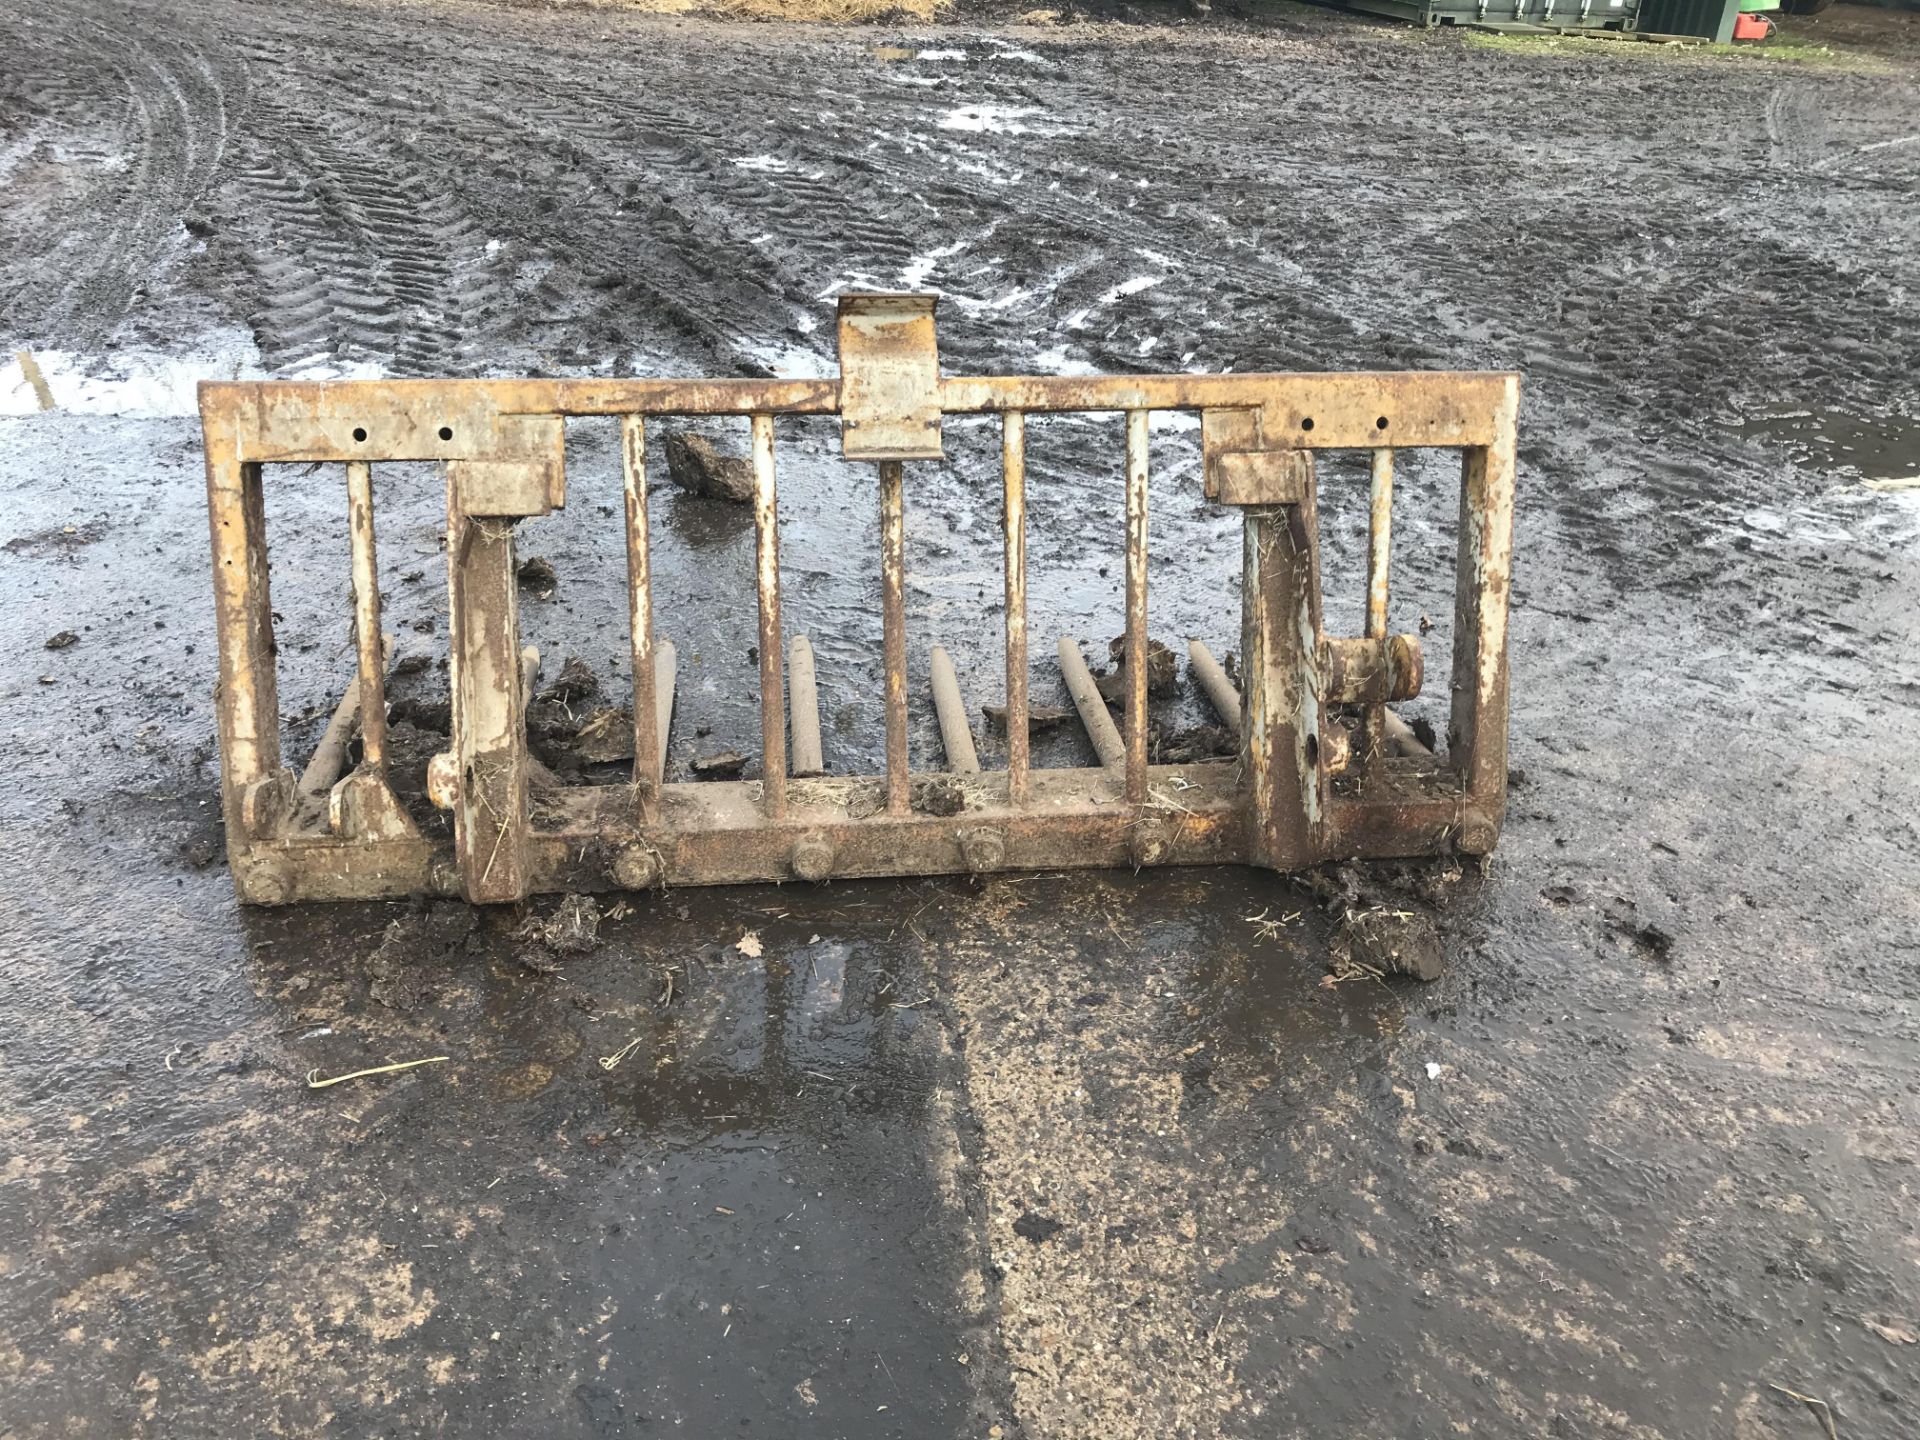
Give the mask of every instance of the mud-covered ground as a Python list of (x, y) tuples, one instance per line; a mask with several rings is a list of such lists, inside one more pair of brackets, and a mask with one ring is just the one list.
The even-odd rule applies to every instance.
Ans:
[[(1285, 8), (1252, 23), (821, 32), (638, 17), (613, 8), (73, 1), (0, 10), (0, 340), (32, 353), (51, 411), (17, 360), (0, 373), (0, 1138), (0, 1435), (1613, 1436), (1812, 1440), (1828, 1431), (1855, 1440), (1920, 1432), (1920, 562), (1917, 494), (1862, 483), (1920, 473), (1916, 16), (1842, 9), (1794, 34), (1852, 39), (1804, 62), (1603, 44), (1495, 45)], [(1441, 908), (1451, 970), (1439, 984), (1326, 983), (1329, 914), (1303, 884), (1249, 871), (1031, 877), (667, 894), (612, 909), (590, 954), (557, 958), (520, 936), (521, 916), (401, 905), (242, 913), (219, 858), (210, 599), (191, 380), (205, 374), (823, 373), (837, 290), (938, 287), (948, 371), (1510, 366), (1525, 373), (1514, 621), (1513, 810), (1491, 865), (1415, 877)], [(839, 467), (830, 429), (781, 428), (788, 622), (816, 639), (832, 769), (873, 768), (881, 753), (872, 480)], [(735, 511), (664, 490), (655, 503), (661, 625), (682, 647), (673, 765), (754, 738), (750, 528)], [(912, 657), (945, 642), (976, 704), (999, 698), (992, 432), (953, 425), (950, 462), (909, 480)], [(1034, 635), (1119, 630), (1119, 427), (1060, 421), (1032, 433)], [(351, 668), (340, 478), (290, 467), (269, 477), (287, 735), (298, 756)], [(605, 427), (574, 426), (569, 509), (525, 529), (558, 587), (524, 606), (529, 638), (623, 686), (616, 459)], [(1153, 629), (1232, 646), (1237, 536), (1197, 499), (1195, 433), (1155, 431)], [(388, 613), (426, 701), (446, 631), (432, 474), (397, 466), (378, 478)], [(1446, 618), (1453, 474), (1438, 460), (1406, 468), (1394, 628)], [(1359, 472), (1332, 466), (1323, 493), (1330, 617), (1358, 625)], [(305, 1076), (445, 1055), (411, 1073), (310, 1091)], [(935, 763), (931, 714), (915, 712), (916, 760)]]

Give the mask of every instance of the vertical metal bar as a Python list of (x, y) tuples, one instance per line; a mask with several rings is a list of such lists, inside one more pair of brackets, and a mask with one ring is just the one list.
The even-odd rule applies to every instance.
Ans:
[(355, 608), (355, 631), (358, 668), (363, 764), (384, 776), (387, 728), (380, 623), (380, 609), (370, 463), (350, 460), (346, 465), (350, 518), (351, 571)]
[(204, 415), (206, 468), (221, 679), (216, 702), (222, 751), (222, 791), (229, 837), (246, 835), (240, 809), (241, 792), (280, 769), (277, 691), (261, 465), (239, 461), (230, 426), (219, 415)]
[(1372, 452), (1367, 600), (1364, 633), (1368, 639), (1384, 639), (1387, 633), (1394, 463), (1392, 449), (1380, 448)]
[(217, 409), (202, 408), (204, 449), (219, 654), (219, 682), (215, 697), (221, 755), (221, 793), (230, 865), (239, 899), (248, 903), (283, 903), (293, 898), (291, 878), (271, 864), (256, 861), (255, 841), (266, 838), (278, 816), (263, 812), (283, 807), (250, 803), (250, 796), (267, 802), (282, 778), (275, 656), (261, 465), (241, 460), (233, 418)]
[(1242, 667), (1245, 689), (1242, 753), (1251, 804), (1251, 859), (1270, 868), (1288, 870), (1318, 861), (1327, 805), (1326, 777), (1319, 755), (1320, 704), (1310, 673), (1313, 643), (1319, 631), (1318, 598), (1317, 509), (1311, 484), (1301, 504), (1249, 507), (1245, 512)]
[(779, 542), (772, 415), (755, 413), (751, 420), (752, 452), (755, 485), (756, 571), (759, 607), (759, 656), (762, 717), (763, 807), (768, 819), (782, 818), (786, 812), (787, 759), (778, 565)]
[(527, 854), (529, 757), (526, 749), (513, 522), (465, 515), (458, 508), (458, 481), (449, 473), (449, 650), (452, 708), (452, 744), (459, 780), (454, 814), (456, 847), (466, 898), (473, 903), (508, 903), (524, 899), (532, 886)]
[(1148, 650), (1147, 621), (1147, 523), (1149, 426), (1146, 410), (1127, 411), (1126, 450), (1126, 598), (1125, 666), (1127, 680), (1125, 745), (1126, 749), (1125, 798), (1131, 804), (1143, 803), (1146, 797)]
[(657, 687), (650, 576), (649, 523), (647, 509), (644, 418), (632, 414), (621, 416), (621, 447), (626, 520), (634, 741), (633, 784), (641, 821), (651, 821), (657, 814), (661, 739), (658, 723), (656, 696)]
[[(1394, 471), (1393, 450), (1379, 447), (1372, 454), (1367, 598), (1364, 634), (1371, 640), (1383, 641), (1387, 635)], [(1362, 766), (1369, 779), (1378, 776), (1378, 761), (1383, 754), (1385, 705), (1370, 705), (1364, 710), (1361, 748)]]
[(1026, 596), (1025, 413), (1011, 410), (1003, 415), (1004, 538), (1006, 702), (1006, 729), (1008, 746), (1009, 802), (1016, 807), (1028, 801), (1030, 755)]
[(886, 727), (887, 813), (904, 816), (909, 809), (909, 781), (904, 572), (903, 466), (898, 460), (879, 463), (880, 488)]
[(1449, 726), (1448, 761), (1463, 778), (1466, 801), (1458, 846), (1468, 853), (1486, 853), (1496, 844), (1506, 805), (1509, 683), (1507, 623), (1511, 577), (1512, 515), (1516, 467), (1514, 426), (1518, 400), (1517, 381), (1510, 381), (1492, 446), (1465, 451), (1458, 549), (1452, 709)]

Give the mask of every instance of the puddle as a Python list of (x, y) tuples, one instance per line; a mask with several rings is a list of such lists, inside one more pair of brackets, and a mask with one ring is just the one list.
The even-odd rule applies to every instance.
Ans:
[(1901, 416), (1862, 417), (1829, 410), (1808, 409), (1752, 417), (1731, 427), (1737, 434), (1762, 440), (1782, 450), (1798, 465), (1815, 470), (1850, 472), (1850, 478), (1882, 482), (1920, 475), (1920, 421)]

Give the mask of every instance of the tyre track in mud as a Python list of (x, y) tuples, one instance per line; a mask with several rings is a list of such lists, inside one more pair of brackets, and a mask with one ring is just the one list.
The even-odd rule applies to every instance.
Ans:
[(515, 152), (542, 157), (528, 167), (536, 183), (552, 185), (535, 206), (568, 217), (548, 252), (558, 263), (539, 288), (557, 320), (571, 319), (581, 335), (552, 323), (547, 345), (595, 362), (663, 351), (705, 368), (730, 364), (760, 337), (783, 334), (794, 324), (789, 279), (754, 242), (754, 224), (775, 225), (783, 218), (780, 194), (719, 157), (719, 128), (669, 107), (634, 102), (609, 93), (597, 106), (562, 103), (531, 86), (525, 94), (458, 95), (448, 105), (454, 131), (481, 126), (509, 138)]
[[(955, 291), (944, 347), (954, 369), (1024, 368), (1041, 360), (1111, 369), (1181, 365), (1236, 369), (1418, 364), (1517, 366), (1536, 390), (1705, 438), (1720, 397), (1693, 398), (1703, 365), (1732, 377), (1726, 401), (1774, 403), (1808, 380), (1864, 400), (1857, 374), (1920, 366), (1920, 307), (1898, 286), (1896, 257), (1842, 267), (1816, 237), (1782, 235), (1780, 221), (1812, 186), (1856, 237), (1915, 173), (1911, 146), (1833, 155), (1800, 83), (1718, 70), (1521, 61), (1387, 41), (1357, 29), (1311, 46), (1288, 33), (1129, 48), (964, 36), (962, 61), (883, 57), (844, 37), (727, 35), (724, 64), (709, 63), (697, 25), (685, 41), (626, 17), (530, 24), (510, 11), (475, 45), (465, 11), (425, 11), (412, 27), (355, 6), (324, 31), (305, 15), (246, 16), (250, 64), (275, 70), (217, 200), (222, 232), (196, 285), (233, 281), (268, 364), (363, 361), (406, 373), (667, 363), (762, 374), (782, 349), (830, 361), (815, 313), (836, 286), (917, 282)], [(1792, 140), (1785, 165), (1756, 182), (1730, 161), (1738, 134), (1645, 135), (1643, 153), (1612, 154), (1608, 184), (1591, 176), (1592, 113), (1539, 105), (1538, 90), (1595, 76), (1655, 105), (1694, 85)], [(1448, 87), (1427, 83), (1451, 69), (1523, 64), (1529, 85)], [(1844, 340), (1807, 321), (1838, 312), (1856, 322)], [(1572, 316), (1584, 329), (1579, 353), (1554, 340)], [(228, 9), (215, 2), (177, 11), (217, 25)], [(1214, 110), (1196, 126), (1191, 97), (1204, 92)], [(1777, 321), (1751, 322), (1756, 291)]]
[(235, 182), (222, 192), (220, 246), (252, 273), (256, 298), (254, 333), (266, 363), (279, 370), (322, 362), (362, 362), (403, 375), (442, 372), (474, 318), (498, 304), (509, 288), (472, 213), (435, 176), (436, 168), (403, 139), (348, 109), (336, 115), (297, 108), (278, 93), (256, 107)]
[(218, 52), (159, 32), (130, 45), (119, 24), (58, 7), (0, 17), (0, 44), (11, 53), (0, 83), (0, 105), (26, 121), (19, 143), (60, 158), (37, 175), (31, 158), (12, 175), (8, 203), (0, 206), (0, 237), (10, 258), (0, 278), (0, 308), (10, 334), (69, 345), (100, 346), (143, 300), (150, 286), (187, 248), (182, 216), (219, 172), (228, 140), (230, 68)]
[[(930, 143), (970, 163), (949, 167), (936, 196), (956, 198), (971, 215), (1006, 215), (989, 258), (1053, 273), (1028, 293), (1096, 368), (1132, 369), (1142, 364), (1137, 338), (1119, 335), (1128, 321), (1151, 317), (1170, 334), (1158, 338), (1177, 354), (1202, 345), (1208, 332), (1228, 329), (1205, 319), (1214, 308), (1236, 317), (1263, 308), (1253, 297), (1286, 286), (1288, 327), (1346, 333), (1352, 322), (1299, 293), (1306, 278), (1283, 260), (1260, 254), (1259, 240), (1238, 238), (1175, 261), (1167, 254), (1170, 228), (1195, 219), (1227, 228), (1191, 196), (1164, 198), (1170, 179), (1206, 172), (1205, 189), (1240, 190), (1255, 167), (1240, 168), (1238, 154), (1202, 156), (1181, 101), (1210, 66), (1206, 61), (1163, 56), (1159, 65), (1167, 95), (1082, 82), (1069, 71), (1077, 52), (1068, 48), (1056, 59), (1011, 75), (972, 63), (948, 96), (954, 110), (1035, 111), (1037, 120), (1014, 119), (1011, 133), (980, 132), (961, 144), (936, 132)], [(1227, 362), (1242, 368), (1300, 368), (1311, 363), (1309, 349), (1270, 343), (1248, 353), (1244, 335)], [(932, 165), (901, 149), (876, 158), (899, 186), (916, 186)], [(1132, 272), (1156, 272), (1153, 289), (1101, 303)], [(1112, 145), (1089, 118), (1111, 110), (1125, 116), (1123, 143)], [(939, 117), (901, 105), (883, 119), (904, 129)], [(1006, 335), (986, 335), (980, 363), (1005, 362)], [(954, 225), (947, 244), (966, 244), (975, 231)], [(1187, 308), (1164, 298), (1182, 295), (1201, 301)], [(941, 248), (929, 234), (922, 253)]]

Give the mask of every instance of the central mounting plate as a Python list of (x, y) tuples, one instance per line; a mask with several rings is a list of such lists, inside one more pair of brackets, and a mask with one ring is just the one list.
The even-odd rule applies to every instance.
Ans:
[(849, 460), (880, 462), (942, 459), (940, 385), (934, 315), (937, 297), (929, 294), (860, 293), (839, 296), (838, 317), (843, 455)]

